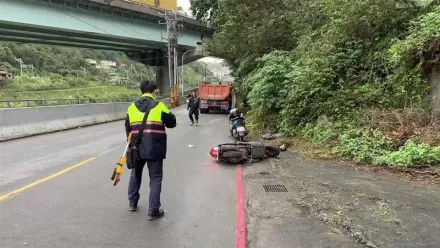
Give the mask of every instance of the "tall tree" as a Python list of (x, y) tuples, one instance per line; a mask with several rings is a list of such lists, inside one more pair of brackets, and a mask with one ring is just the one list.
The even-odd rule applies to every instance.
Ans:
[(195, 17), (200, 20), (210, 21), (214, 18), (219, 6), (221, 0), (190, 0), (191, 5), (190, 9)]

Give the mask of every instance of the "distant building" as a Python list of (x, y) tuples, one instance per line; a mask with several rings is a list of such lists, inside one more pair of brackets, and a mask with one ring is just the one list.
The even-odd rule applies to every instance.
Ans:
[(91, 65), (96, 65), (97, 63), (97, 61), (92, 59), (86, 59), (87, 62)]
[(100, 62), (99, 60), (99, 65), (97, 65), (97, 69), (98, 67), (101, 68), (108, 69), (114, 67), (118, 66), (117, 65), (115, 61), (113, 61), (101, 60)]
[(94, 66), (99, 69), (108, 69), (112, 68), (117, 67), (117, 63), (114, 61), (112, 61), (102, 60), (98, 62), (98, 61), (91, 59), (86, 59), (86, 60), (89, 64)]

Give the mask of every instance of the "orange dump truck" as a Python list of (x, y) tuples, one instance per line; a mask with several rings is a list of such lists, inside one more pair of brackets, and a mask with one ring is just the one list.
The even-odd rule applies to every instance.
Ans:
[(201, 82), (199, 86), (200, 108), (200, 113), (209, 113), (210, 110), (215, 110), (224, 112), (229, 113), (230, 109), (235, 106), (235, 94), (231, 83), (211, 82)]

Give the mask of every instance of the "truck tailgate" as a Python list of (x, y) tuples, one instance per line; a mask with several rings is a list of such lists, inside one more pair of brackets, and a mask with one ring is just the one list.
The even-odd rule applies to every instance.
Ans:
[(199, 88), (199, 92), (200, 96), (201, 99), (212, 100), (225, 100), (230, 94), (231, 86), (228, 84), (222, 85), (202, 84), (201, 84)]

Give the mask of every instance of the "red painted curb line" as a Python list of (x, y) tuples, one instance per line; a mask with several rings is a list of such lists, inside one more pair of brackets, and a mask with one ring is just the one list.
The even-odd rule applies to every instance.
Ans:
[(246, 224), (245, 203), (244, 190), (242, 177), (243, 167), (241, 166), (237, 166), (236, 169), (236, 209), (237, 213), (236, 228), (236, 248), (246, 248)]

